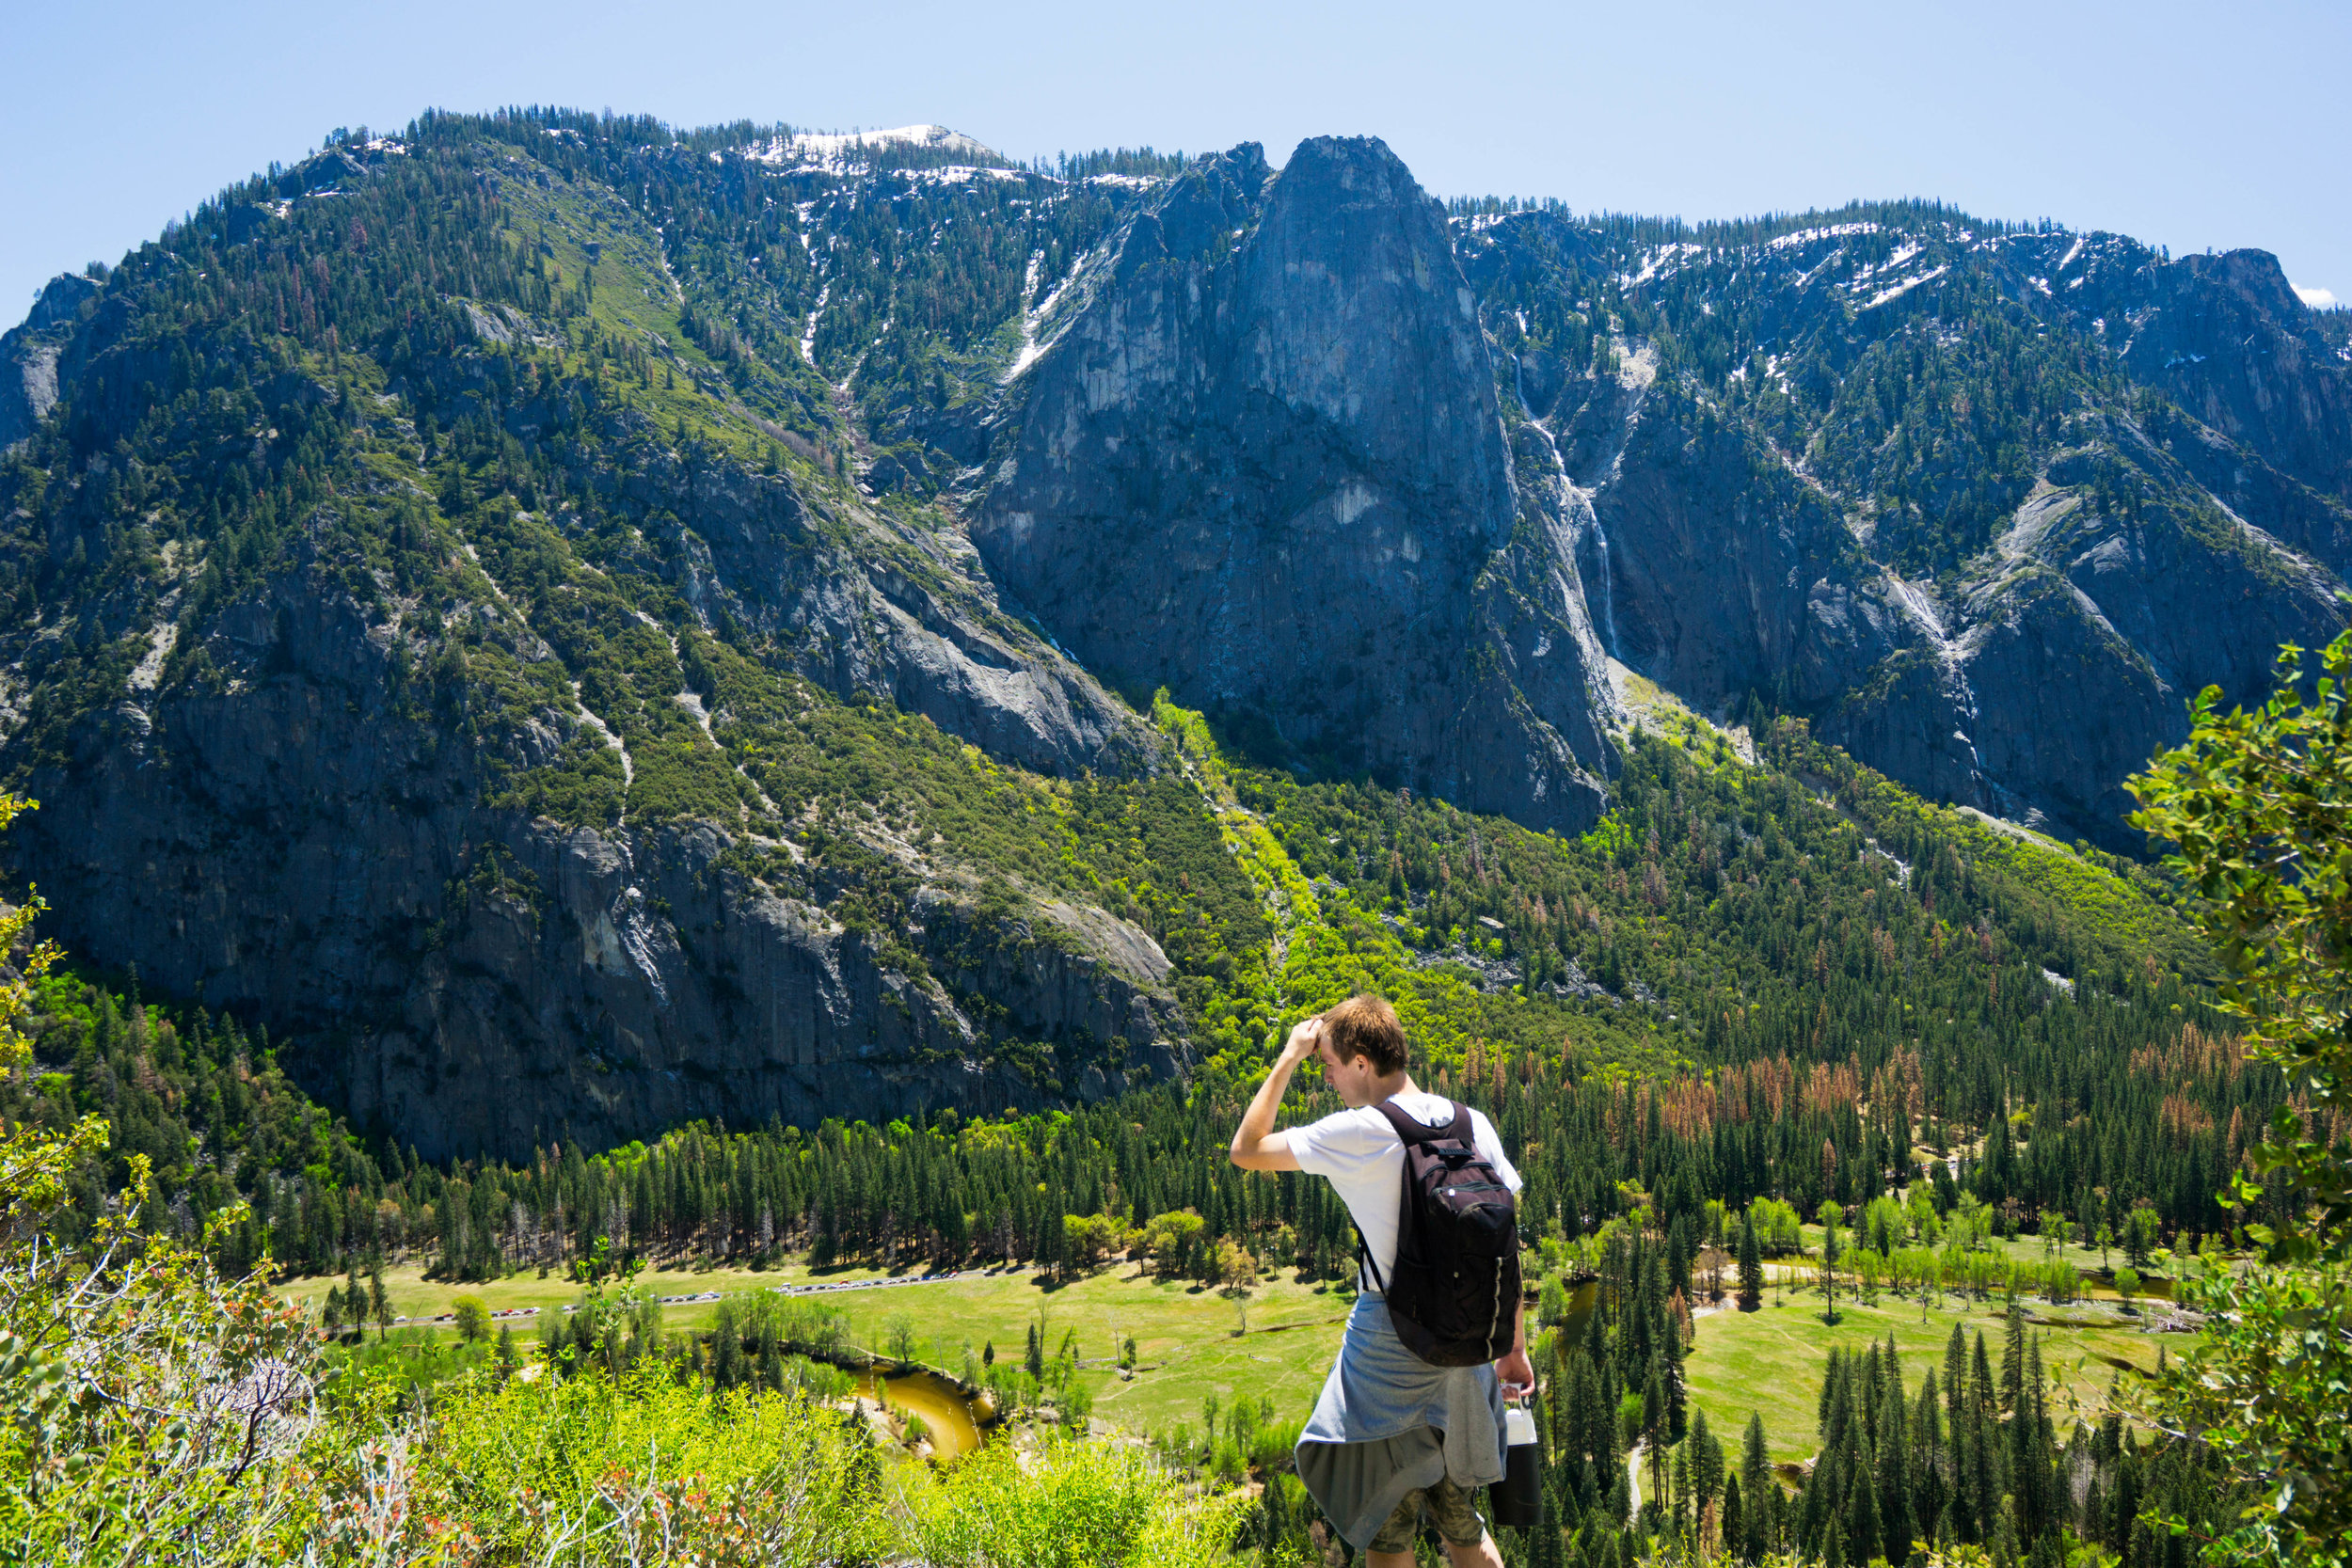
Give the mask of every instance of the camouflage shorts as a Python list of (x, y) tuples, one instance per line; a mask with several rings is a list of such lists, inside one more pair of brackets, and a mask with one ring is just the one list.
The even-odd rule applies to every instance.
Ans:
[(1375, 1552), (1397, 1553), (1411, 1552), (1424, 1505), (1445, 1540), (1458, 1545), (1475, 1545), (1485, 1538), (1485, 1525), (1475, 1509), (1473, 1497), (1446, 1477), (1430, 1488), (1408, 1491), (1376, 1534), (1369, 1549)]

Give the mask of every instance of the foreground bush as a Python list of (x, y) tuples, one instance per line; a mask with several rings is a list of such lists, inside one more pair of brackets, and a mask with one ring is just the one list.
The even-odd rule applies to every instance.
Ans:
[(1236, 1518), (1237, 1500), (1192, 1500), (1169, 1473), (1141, 1452), (1063, 1438), (1027, 1465), (1008, 1442), (991, 1445), (939, 1478), (913, 1473), (892, 1510), (899, 1549), (937, 1568), (1109, 1568), (1131, 1562), (1185, 1568), (1221, 1561)]
[(861, 1419), (803, 1394), (723, 1390), (655, 1361), (616, 1375), (594, 1367), (568, 1378), (474, 1370), (421, 1394), (392, 1369), (358, 1367), (323, 1382), (310, 1331), (256, 1282), (222, 1282), (195, 1252), (151, 1241), (135, 1262), (60, 1271), (101, 1285), (93, 1308), (66, 1294), (60, 1329), (39, 1341), (16, 1331), (0, 1343), (0, 1405), (12, 1419), (0, 1482), (0, 1562), (424, 1565), (455, 1564), (611, 1565), (692, 1562), (715, 1568), (917, 1560), (948, 1568), (1216, 1562), (1232, 1532), (1232, 1506), (1200, 1500), (1146, 1455), (1063, 1441), (1026, 1462), (1004, 1440), (941, 1474), (875, 1446)]
[(651, 1367), (623, 1374), (506, 1380), (477, 1373), (439, 1391), (430, 1420), (404, 1432), (375, 1388), (355, 1391), (343, 1425), (375, 1424), (382, 1435), (344, 1449), (349, 1457), (316, 1454), (305, 1484), (324, 1500), (313, 1527), (330, 1560), (359, 1561), (440, 1560), (588, 1565), (685, 1561), (787, 1565), (866, 1560), (888, 1551), (881, 1456), (850, 1417), (797, 1395), (754, 1399), (675, 1379)]

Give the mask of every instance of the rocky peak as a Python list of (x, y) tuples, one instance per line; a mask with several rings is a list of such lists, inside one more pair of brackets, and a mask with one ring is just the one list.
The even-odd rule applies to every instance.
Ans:
[(1155, 261), (1178, 259), (1216, 261), (1217, 253), (1231, 250), (1235, 235), (1255, 226), (1268, 182), (1274, 178), (1260, 144), (1252, 142), (1199, 160), (1173, 182), (1164, 198), (1131, 226), (1119, 256), (1122, 274)]
[(1581, 826), (1597, 813), (1599, 749), (1590, 736), (1592, 695), (1581, 667), (1565, 681), (1514, 681), (1514, 656), (1476, 652), (1514, 637), (1562, 666), (1579, 658), (1567, 625), (1499, 633), (1477, 585), (1513, 525), (1514, 502), (1490, 359), (1440, 212), (1385, 145), (1368, 138), (1306, 141), (1270, 183), (1254, 145), (1198, 164), (1115, 237), (1112, 277), (1020, 384), (1011, 447), (977, 511), (973, 537), (1001, 582), (1089, 668), (1251, 722), (1271, 752), (1306, 768), (1363, 768), (1486, 809), (1522, 810), (1549, 825)]
[(79, 274), (60, 274), (44, 287), (23, 325), (0, 336), (0, 454), (6, 453), (33, 434), (58, 398), (58, 368), (87, 305), (100, 297), (103, 285)]
[[(1509, 531), (1512, 504), (1492, 372), (1471, 293), (1454, 261), (1442, 213), (1389, 149), (1375, 138), (1318, 137), (1302, 142), (1274, 185), (1246, 264), (1241, 323), (1248, 385), (1295, 410), (1312, 411), (1351, 444), (1354, 459), (1414, 499), (1416, 510), (1495, 544)], [(1382, 373), (1390, 364), (1415, 367), (1405, 373)]]
[(83, 304), (96, 298), (102, 291), (102, 285), (91, 277), (78, 274), (60, 274), (43, 287), (23, 325), (26, 332), (39, 333), (74, 323)]

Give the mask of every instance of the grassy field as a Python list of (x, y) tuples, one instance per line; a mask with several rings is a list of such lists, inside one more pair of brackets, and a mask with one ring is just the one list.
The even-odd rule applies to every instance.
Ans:
[[(965, 1345), (1019, 1357), (1031, 1322), (1043, 1323), (1049, 1354), (1071, 1330), (1089, 1367), (1081, 1371), (1101, 1417), (1141, 1432), (1164, 1432), (1183, 1420), (1199, 1427), (1203, 1399), (1271, 1398), (1280, 1419), (1306, 1416), (1338, 1345), (1348, 1297), (1283, 1277), (1263, 1279), (1242, 1303), (1188, 1283), (1152, 1280), (1125, 1262), (1066, 1284), (1050, 1285), (1032, 1270), (995, 1272), (943, 1282), (834, 1295), (828, 1301), (848, 1320), (852, 1342), (879, 1350), (903, 1317), (918, 1340), (917, 1359), (959, 1371)], [(1692, 1396), (1724, 1441), (1735, 1441), (1752, 1411), (1762, 1411), (1776, 1459), (1802, 1459), (1812, 1451), (1816, 1393), (1831, 1345), (1859, 1350), (1893, 1330), (1913, 1386), (1940, 1358), (1953, 1322), (1984, 1331), (1996, 1356), (2004, 1328), (1997, 1302), (1968, 1304), (1951, 1294), (1922, 1322), (1916, 1300), (1865, 1307), (1841, 1291), (1839, 1324), (1821, 1324), (1806, 1262), (1788, 1260), (1782, 1306), (1703, 1316), (1689, 1368)], [(2057, 1309), (2030, 1301), (2028, 1311), (2102, 1326), (2045, 1328), (2044, 1361), (2051, 1377), (2093, 1410), (2116, 1370), (2105, 1356), (2153, 1367), (2159, 1339), (2115, 1311), (2110, 1291), (2102, 1300)], [(426, 1280), (416, 1265), (387, 1269), (384, 1277), (395, 1312), (421, 1319), (448, 1311), (456, 1295), (471, 1291), (492, 1308), (562, 1306), (579, 1295), (571, 1281), (527, 1273), (471, 1286)], [(795, 1264), (760, 1271), (706, 1267), (646, 1270), (638, 1284), (656, 1294), (754, 1291), (774, 1286), (897, 1278), (870, 1268), (812, 1271)], [(665, 1325), (682, 1330), (706, 1325), (715, 1307), (707, 1303), (665, 1307)], [(1123, 1338), (1136, 1338), (1141, 1370), (1123, 1380), (1110, 1365)], [(315, 1305), (331, 1280), (290, 1280), (285, 1294)], [(2020, 1259), (2041, 1257), (2039, 1242), (1994, 1244)], [(2067, 1259), (2095, 1269), (2097, 1253), (2068, 1247)], [(536, 1319), (516, 1323), (518, 1337), (536, 1338)]]
[[(1042, 1322), (1049, 1354), (1073, 1330), (1082, 1359), (1104, 1364), (1080, 1370), (1100, 1417), (1142, 1432), (1162, 1432), (1184, 1420), (1199, 1426), (1203, 1400), (1213, 1392), (1228, 1406), (1238, 1396), (1271, 1398), (1280, 1419), (1302, 1418), (1311, 1408), (1337, 1346), (1349, 1298), (1324, 1286), (1306, 1286), (1285, 1277), (1263, 1279), (1242, 1302), (1186, 1282), (1145, 1279), (1134, 1264), (1120, 1264), (1069, 1283), (1050, 1285), (1030, 1269), (885, 1290), (842, 1292), (827, 1299), (848, 1320), (854, 1343), (879, 1349), (902, 1316), (914, 1326), (919, 1359), (957, 1371), (967, 1343), (976, 1354), (993, 1342), (999, 1356), (1020, 1357), (1029, 1323)], [(385, 1283), (396, 1313), (416, 1318), (442, 1313), (459, 1293), (476, 1293), (493, 1311), (518, 1307), (552, 1307), (576, 1299), (578, 1288), (560, 1278), (525, 1274), (470, 1286), (424, 1280), (416, 1265), (385, 1270)], [(756, 1272), (728, 1269), (647, 1270), (638, 1283), (657, 1294), (751, 1291), (778, 1285), (889, 1278), (878, 1270), (839, 1269), (814, 1275), (802, 1266)], [(712, 1303), (666, 1307), (665, 1327), (701, 1327), (716, 1308)], [(333, 1280), (303, 1277), (283, 1287), (288, 1298), (316, 1304)], [(1111, 1365), (1119, 1345), (1131, 1336), (1137, 1343), (1139, 1371), (1123, 1381)], [(517, 1337), (536, 1337), (536, 1319), (516, 1324)]]
[[(1810, 1289), (1783, 1291), (1779, 1307), (1768, 1291), (1765, 1307), (1754, 1313), (1717, 1311), (1700, 1318), (1686, 1371), (1692, 1399), (1720, 1441), (1735, 1449), (1752, 1414), (1761, 1413), (1774, 1461), (1799, 1461), (1814, 1454), (1819, 1392), (1831, 1348), (1860, 1354), (1893, 1332), (1907, 1386), (1915, 1392), (1931, 1368), (1942, 1380), (1943, 1351), (1956, 1322), (1972, 1341), (1981, 1330), (1996, 1378), (2006, 1328), (1999, 1300), (1971, 1304), (1953, 1294), (1923, 1316), (1918, 1301), (1882, 1296), (1874, 1307), (1840, 1293), (1836, 1326), (1823, 1324), (1819, 1295)], [(2042, 1358), (2062, 1438), (2078, 1411), (2088, 1419), (2105, 1408), (2108, 1386), (2120, 1372), (2109, 1357), (2152, 1370), (2161, 1343), (2178, 1350), (2186, 1338), (2150, 1335), (2111, 1307), (2079, 1304), (2060, 1309), (2027, 1301), (2027, 1317), (2062, 1319), (2064, 1325), (2033, 1328), (2042, 1338)]]
[[(575, 1301), (580, 1292), (578, 1285), (560, 1274), (542, 1279), (530, 1271), (486, 1282), (468, 1284), (424, 1279), (422, 1264), (387, 1266), (382, 1275), (395, 1314), (415, 1318), (428, 1318), (448, 1312), (456, 1296), (469, 1293), (481, 1297), (493, 1311), (524, 1307), (551, 1307)], [(656, 1294), (687, 1294), (714, 1290), (724, 1291), (751, 1290), (780, 1283), (807, 1281), (805, 1270), (780, 1269), (758, 1273), (740, 1269), (685, 1267), (645, 1270), (637, 1277), (641, 1287)], [(283, 1295), (315, 1308), (330, 1286), (342, 1283), (341, 1275), (292, 1278), (281, 1287)], [(824, 1275), (828, 1278), (880, 1277), (870, 1272), (848, 1271)], [(681, 1326), (693, 1319), (679, 1315), (675, 1321)], [(691, 1309), (675, 1308), (681, 1315)]]

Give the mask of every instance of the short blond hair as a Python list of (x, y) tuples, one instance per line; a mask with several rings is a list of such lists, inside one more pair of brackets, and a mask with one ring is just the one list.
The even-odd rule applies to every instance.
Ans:
[(1376, 1073), (1384, 1077), (1406, 1069), (1409, 1056), (1405, 1034), (1391, 1003), (1374, 993), (1359, 993), (1322, 1013), (1324, 1031), (1337, 1057), (1343, 1061), (1361, 1056), (1369, 1060)]

